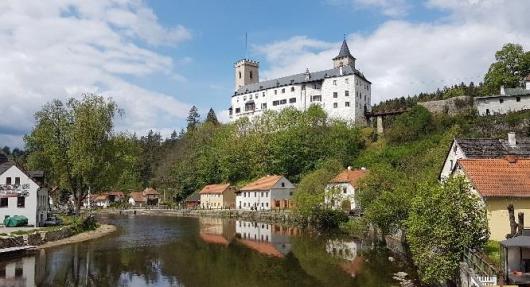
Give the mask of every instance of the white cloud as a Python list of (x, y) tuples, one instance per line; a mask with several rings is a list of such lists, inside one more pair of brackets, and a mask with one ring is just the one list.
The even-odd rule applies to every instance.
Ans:
[[(464, 4), (460, 1), (450, 1), (432, 0), (427, 4), (433, 9), (445, 9), (449, 15), (441, 21), (430, 23), (420, 23), (401, 20), (388, 21), (379, 26), (373, 33), (367, 35), (351, 34), (347, 37), (351, 52), (357, 59), (356, 67), (373, 83), (372, 96), (374, 102), (396, 97), (411, 95), (424, 91), (430, 91), (460, 82), (481, 81), (490, 64), (494, 59), (495, 51), (501, 48), (504, 43), (513, 42), (522, 44), (526, 49), (530, 49), (530, 19), (525, 11), (530, 11), (530, 1), (507, 1), (506, 5), (497, 5), (499, 1), (469, 1)], [(303, 72), (307, 66), (313, 71), (332, 68), (332, 59), (338, 52), (341, 42), (325, 43), (305, 37), (298, 36), (287, 40), (257, 47), (256, 51), (265, 55), (269, 65), (268, 69), (262, 72), (265, 77), (271, 78)], [(307, 43), (319, 43), (317, 49), (307, 49), (316, 47)], [(290, 50), (284, 50), (283, 47), (297, 47)]]
[(356, 10), (365, 9), (376, 9), (386, 16), (393, 17), (402, 17), (407, 15), (412, 5), (406, 0), (326, 0), (328, 4), (343, 6), (347, 6), (351, 7)]
[(128, 82), (124, 76), (144, 76), (158, 74), (179, 81), (185, 81), (185, 77), (174, 71), (174, 64), (172, 59), (140, 45), (176, 45), (191, 38), (190, 32), (182, 26), (167, 28), (160, 25), (152, 10), (142, 0), (100, 0), (96, 1), (66, 0), (32, 1), (5, 0), (0, 3), (0, 79), (0, 115), (0, 146), (5, 142), (21, 144), (21, 134), (28, 131), (33, 124), (33, 114), (43, 104), (54, 98), (77, 96), (84, 92), (96, 92), (113, 98), (126, 112), (126, 120), (119, 121), (118, 128), (142, 133), (149, 128), (169, 128), (178, 119), (184, 118), (189, 107), (169, 96), (147, 90)]

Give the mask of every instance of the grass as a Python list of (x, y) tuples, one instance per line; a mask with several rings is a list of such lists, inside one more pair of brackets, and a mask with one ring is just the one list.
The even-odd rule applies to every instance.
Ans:
[(491, 261), (493, 263), (497, 266), (500, 266), (500, 242), (492, 240), (489, 240), (484, 248), (484, 251), (487, 256)]

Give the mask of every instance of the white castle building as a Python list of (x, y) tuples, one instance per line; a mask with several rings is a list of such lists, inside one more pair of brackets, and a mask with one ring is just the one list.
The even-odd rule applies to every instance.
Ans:
[(290, 106), (303, 111), (307, 109), (313, 104), (320, 105), (330, 117), (345, 120), (349, 122), (362, 124), (366, 123), (365, 112), (371, 111), (371, 82), (367, 80), (361, 72), (355, 68), (355, 59), (351, 54), (345, 39), (339, 53), (333, 60), (333, 69), (314, 72), (308, 72), (302, 73), (266, 81), (259, 82), (259, 63), (255, 61), (244, 59), (235, 63), (235, 92), (232, 97), (229, 112), (231, 120), (234, 121), (242, 117), (255, 117), (267, 110), (273, 110), (278, 111)]

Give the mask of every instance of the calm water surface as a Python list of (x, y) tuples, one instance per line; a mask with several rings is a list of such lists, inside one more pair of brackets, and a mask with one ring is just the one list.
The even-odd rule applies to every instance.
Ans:
[(232, 221), (208, 218), (188, 218), (128, 215), (130, 216), (104, 216), (101, 221), (117, 225), (118, 233), (101, 239), (44, 250), (33, 256), (8, 260), (0, 260), (0, 286), (268, 286), (393, 286), (392, 274), (400, 269), (397, 263), (389, 263), (385, 252), (371, 249), (369, 244), (351, 239), (311, 235), (292, 228), (284, 228), (274, 225), (242, 221)]

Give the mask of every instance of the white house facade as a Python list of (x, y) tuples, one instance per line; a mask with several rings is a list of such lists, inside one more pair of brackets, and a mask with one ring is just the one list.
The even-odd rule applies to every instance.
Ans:
[(259, 81), (259, 63), (254, 61), (245, 59), (238, 61), (235, 65), (235, 92), (232, 97), (229, 111), (230, 119), (234, 121), (243, 117), (253, 118), (262, 114), (267, 110), (279, 111), (287, 107), (292, 107), (302, 111), (306, 110), (312, 105), (320, 105), (330, 117), (344, 120), (353, 123), (366, 124), (365, 112), (371, 111), (371, 82), (367, 80), (363, 74), (355, 68), (355, 59), (350, 53), (347, 43), (343, 41), (339, 55), (333, 59), (334, 68), (322, 71), (302, 73), (265, 81)]
[(360, 179), (366, 175), (367, 170), (363, 168), (359, 169), (353, 169), (350, 167), (340, 173), (334, 178), (330, 181), (326, 187), (325, 204), (330, 206), (335, 209), (346, 209), (345, 205), (348, 205), (348, 211), (354, 210), (358, 208), (355, 199), (355, 195), (357, 184)]
[(49, 206), (48, 189), (40, 186), (35, 180), (31, 178), (21, 169), (11, 162), (0, 163), (0, 219), (2, 220), (7, 216), (21, 215), (28, 218), (28, 225), (41, 226), (47, 218), (48, 214)]
[(292, 198), (295, 186), (283, 176), (273, 175), (263, 177), (241, 188), (236, 194), (236, 209), (253, 210), (269, 210), (275, 208), (290, 208), (292, 205), (291, 197)]
[(516, 88), (507, 88), (501, 87), (499, 95), (480, 97), (475, 97), (475, 105), (478, 111), (479, 115), (483, 116), (484, 115), (505, 114), (511, 112), (526, 110), (530, 110), (530, 75), (526, 78), (524, 87)]
[(283, 227), (276, 225), (261, 223), (246, 221), (238, 221), (236, 223), (236, 234), (240, 242), (249, 247), (267, 255), (282, 257), (290, 252), (292, 248), (291, 244), (289, 240), (289, 235), (293, 235), (295, 229)]

